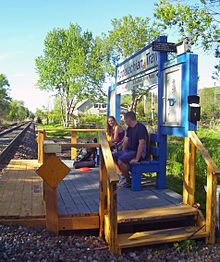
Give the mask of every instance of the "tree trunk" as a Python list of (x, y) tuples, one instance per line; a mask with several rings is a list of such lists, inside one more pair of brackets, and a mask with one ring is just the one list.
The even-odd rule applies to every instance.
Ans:
[(64, 127), (65, 125), (64, 116), (63, 112), (63, 108), (62, 97), (63, 96), (59, 95), (60, 97), (59, 101), (60, 101), (61, 117), (63, 125)]

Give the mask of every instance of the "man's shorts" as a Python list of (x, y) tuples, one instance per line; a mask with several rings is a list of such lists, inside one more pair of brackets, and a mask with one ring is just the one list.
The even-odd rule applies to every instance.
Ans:
[(115, 152), (112, 154), (114, 162), (118, 163), (118, 160), (120, 160), (124, 163), (127, 164), (127, 165), (130, 170), (130, 163), (129, 165), (130, 160), (135, 158), (137, 153), (136, 151), (128, 150), (124, 150), (116, 152)]

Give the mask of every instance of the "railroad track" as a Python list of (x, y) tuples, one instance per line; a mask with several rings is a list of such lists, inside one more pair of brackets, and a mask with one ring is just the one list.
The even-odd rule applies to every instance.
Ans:
[(31, 121), (29, 122), (21, 123), (21, 124), (14, 126), (1, 132), (0, 133), (0, 161), (2, 161), (5, 157), (9, 151), (19, 140), (26, 131), (31, 124), (32, 123)]

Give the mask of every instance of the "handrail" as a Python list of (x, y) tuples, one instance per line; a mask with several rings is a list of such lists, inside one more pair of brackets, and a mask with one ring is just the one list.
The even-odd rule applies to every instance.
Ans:
[(68, 132), (77, 131), (91, 131), (89, 132), (94, 131), (105, 131), (106, 129), (101, 128), (103, 129), (51, 129), (45, 128), (47, 129), (38, 129), (38, 131), (70, 131)]
[(63, 148), (67, 148), (71, 147), (78, 148), (91, 148), (96, 147), (96, 148), (100, 147), (100, 144), (98, 143), (57, 143), (55, 144), (59, 145)]
[(100, 236), (103, 236), (103, 231), (105, 232), (105, 236), (106, 240), (109, 244), (110, 252), (117, 254), (118, 252), (118, 242), (117, 219), (117, 184), (119, 180), (114, 163), (111, 150), (110, 149), (109, 144), (107, 140), (106, 133), (99, 131), (100, 153), (100, 206), (99, 210), (100, 220)]
[(206, 148), (205, 148), (200, 140), (194, 131), (189, 131), (189, 136), (192, 141), (201, 154), (208, 166), (209, 164), (212, 169), (212, 173), (218, 175), (220, 174), (220, 170), (217, 166), (214, 161), (209, 154)]
[(216, 197), (217, 181), (217, 177), (220, 173), (220, 170), (211, 157), (194, 131), (189, 131), (188, 136), (185, 140), (184, 151), (184, 168), (183, 191), (183, 203), (186, 204), (193, 205), (195, 197), (194, 195), (195, 191), (195, 167), (196, 163), (195, 156), (195, 148), (197, 148), (201, 154), (205, 161), (207, 165), (207, 182), (206, 205), (206, 231), (209, 232), (209, 236), (205, 239), (208, 244), (215, 244), (215, 235), (216, 213)]
[[(56, 157), (56, 153), (60, 153), (62, 148), (67, 147), (75, 148), (84, 147), (98, 147), (100, 150), (100, 159), (99, 164), (100, 174), (99, 178), (100, 182), (99, 193), (99, 201), (100, 237), (105, 232), (105, 236), (110, 248), (110, 252), (117, 254), (118, 252), (118, 242), (117, 219), (117, 184), (119, 181), (113, 159), (112, 155), (106, 135), (105, 131), (99, 131), (99, 137), (100, 143), (76, 143), (76, 131), (72, 131), (71, 142), (73, 143), (54, 143), (50, 140), (45, 140), (45, 130), (38, 130), (38, 160), (42, 161), (43, 165), (49, 162), (45, 160), (51, 159), (49, 161), (52, 166), (57, 164), (60, 160)], [(58, 233), (58, 227), (59, 223), (57, 203), (57, 193), (56, 186), (58, 182), (63, 179), (67, 172), (64, 166), (64, 172), (59, 171), (54, 180), (54, 173), (57, 169), (52, 168), (53, 174), (41, 170), (38, 172), (44, 179), (44, 199), (46, 202), (46, 222), (47, 228), (56, 233)], [(49, 178), (53, 177), (52, 180)]]
[[(38, 145), (38, 161), (39, 163), (43, 163), (43, 157), (44, 159), (43, 152), (43, 141), (45, 140), (47, 131), (66, 131), (71, 133), (71, 143), (69, 144), (77, 144), (77, 132), (94, 132), (105, 131), (105, 129), (38, 129), (38, 135), (37, 139)], [(71, 159), (75, 159), (77, 155), (76, 147), (70, 145), (69, 147), (73, 147), (71, 149)]]
[(104, 132), (99, 132), (100, 145), (101, 145), (103, 155), (106, 167), (108, 172), (108, 176), (110, 183), (113, 182), (119, 182), (119, 180), (114, 163), (112, 156), (112, 153), (110, 149), (109, 144), (107, 140), (106, 133)]

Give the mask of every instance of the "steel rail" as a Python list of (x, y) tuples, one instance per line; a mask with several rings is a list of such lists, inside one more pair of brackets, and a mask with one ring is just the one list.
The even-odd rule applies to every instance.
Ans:
[[(28, 122), (22, 123), (20, 124), (15, 127), (5, 130), (4, 131), (0, 133), (0, 161), (2, 161), (6, 156), (10, 149), (16, 144), (20, 137), (24, 134), (31, 124), (33, 122), (29, 121), (31, 122), (26, 123)], [(21, 130), (21, 131), (19, 130), (20, 128)]]

